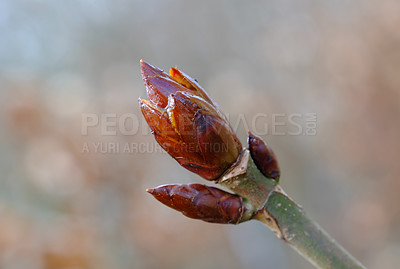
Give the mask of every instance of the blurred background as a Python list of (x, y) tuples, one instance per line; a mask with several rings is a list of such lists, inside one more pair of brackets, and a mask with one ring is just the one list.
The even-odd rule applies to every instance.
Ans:
[(228, 115), (244, 144), (248, 128), (260, 135), (271, 145), (278, 157), (282, 172), (281, 183), (288, 193), (305, 208), (310, 215), (369, 268), (400, 268), (400, 167), (399, 163), (400, 151), (400, 2), (395, 0), (373, 1), (356, 0), (312, 1), (303, 0), (257, 1), (218, 0), (188, 1), (179, 0), (129, 1), (86, 0), (82, 1), (2, 0), (0, 6), (0, 266), (5, 269), (120, 268), (312, 268), (307, 262), (260, 223), (252, 221), (235, 226), (211, 224), (186, 218), (179, 213), (160, 204), (145, 192), (146, 188), (168, 183), (206, 182), (182, 168), (156, 145), (138, 109), (137, 99), (146, 95), (140, 75), (139, 62), (141, 58), (161, 68), (176, 66), (197, 79)]

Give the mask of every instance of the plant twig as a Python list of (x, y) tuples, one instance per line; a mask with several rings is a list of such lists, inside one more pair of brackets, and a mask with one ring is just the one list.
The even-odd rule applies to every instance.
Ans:
[(226, 117), (215, 103), (194, 79), (175, 68), (171, 68), (169, 74), (141, 60), (141, 70), (149, 100), (139, 99), (141, 110), (157, 141), (180, 165), (208, 180), (214, 181), (229, 188), (234, 194), (212, 187), (196, 184), (183, 185), (177, 184), (164, 185), (147, 191), (164, 204), (182, 212), (185, 216), (215, 223), (236, 224), (253, 218), (264, 223), (282, 239), (295, 249), (314, 265), (319, 268), (365, 268), (361, 264), (305, 214), (301, 207), (292, 200), (279, 186), (280, 170), (276, 157), (271, 148), (259, 137), (249, 132), (248, 141), (248, 149), (244, 149)]
[(307, 216), (301, 206), (292, 200), (282, 189), (275, 180), (266, 177), (260, 173), (253, 161), (249, 156), (249, 151), (245, 149), (238, 160), (221, 178), (218, 183), (230, 189), (245, 199), (248, 208), (253, 208), (254, 212), (253, 218), (262, 222), (272, 230), (280, 238), (291, 246), (317, 268), (333, 268), (337, 269), (344, 268), (365, 268), (362, 264), (349, 253), (315, 222)]

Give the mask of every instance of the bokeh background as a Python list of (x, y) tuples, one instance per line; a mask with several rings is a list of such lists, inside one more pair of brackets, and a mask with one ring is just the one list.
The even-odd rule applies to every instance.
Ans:
[[(234, 226), (211, 224), (189, 219), (159, 203), (144, 191), (147, 187), (176, 182), (206, 182), (176, 164), (174, 160), (154, 147), (154, 141), (139, 112), (137, 98), (146, 96), (139, 72), (139, 59), (143, 59), (165, 69), (175, 65), (197, 79), (229, 115), (243, 143), (248, 128), (271, 128), (260, 134), (273, 148), (279, 159), (282, 172), (281, 182), (286, 191), (307, 210), (310, 215), (369, 268), (400, 268), (400, 143), (400, 2), (396, 0), (373, 1), (357, 0), (312, 1), (308, 0), (237, 1), (219, 0), (187, 1), (180, 0), (130, 1), (85, 0), (81, 1), (3, 0), (0, 5), (0, 267), (5, 269), (138, 268), (312, 268), (309, 264), (260, 223), (253, 221)], [(288, 116), (300, 113), (296, 119), (303, 129), (307, 125), (305, 113), (316, 113), (317, 133), (292, 135)], [(87, 114), (98, 116), (101, 121), (84, 135), (82, 122)], [(113, 151), (107, 145), (127, 144), (151, 146), (126, 152)], [(279, 126), (281, 135), (271, 133), (272, 114), (280, 114), (284, 125)], [(104, 135), (101, 116), (109, 114), (113, 135)], [(125, 122), (132, 134), (121, 133), (118, 122), (126, 114), (132, 116)], [(255, 127), (251, 121), (261, 113), (267, 117), (259, 117)], [(95, 151), (95, 143), (104, 149)]]

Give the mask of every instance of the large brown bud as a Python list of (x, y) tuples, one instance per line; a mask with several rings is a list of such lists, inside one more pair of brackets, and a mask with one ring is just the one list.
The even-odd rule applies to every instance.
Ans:
[(164, 204), (178, 211), (182, 212), (185, 216), (196, 219), (200, 219), (207, 222), (228, 224), (236, 224), (241, 221), (246, 210), (242, 198), (238, 196), (213, 187), (200, 184), (191, 184), (187, 185), (181, 184), (175, 184), (173, 185), (164, 185), (151, 189), (147, 189), (155, 198)]
[(225, 116), (214, 102), (194, 79), (175, 68), (171, 68), (169, 74), (141, 60), (141, 71), (149, 100), (139, 99), (141, 110), (157, 141), (180, 165), (208, 180), (216, 180), (231, 165), (236, 161), (242, 149), (240, 142)]

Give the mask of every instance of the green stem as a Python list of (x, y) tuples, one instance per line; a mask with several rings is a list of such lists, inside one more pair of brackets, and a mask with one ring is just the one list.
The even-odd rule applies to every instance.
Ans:
[(366, 268), (348, 252), (330, 236), (314, 221), (307, 216), (302, 208), (289, 197), (281, 188), (275, 180), (267, 178), (261, 174), (249, 156), (249, 152), (244, 150), (238, 162), (220, 179), (218, 183), (227, 187), (239, 195), (243, 197), (248, 208), (254, 212), (252, 218), (261, 221), (277, 234), (277, 236), (290, 245), (317, 268)]

